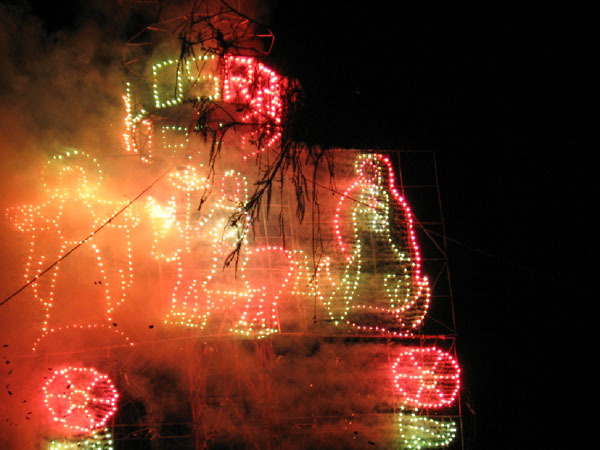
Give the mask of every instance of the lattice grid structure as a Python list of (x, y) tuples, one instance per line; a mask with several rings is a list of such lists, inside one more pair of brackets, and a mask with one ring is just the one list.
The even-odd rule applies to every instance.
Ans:
[[(68, 424), (60, 437), (55, 430), (47, 433), (47, 448), (199, 448), (413, 448), (464, 447), (455, 321), (435, 160), (432, 152), (331, 150), (337, 159), (336, 184), (316, 183), (323, 210), (317, 223), (296, 221), (297, 194), (283, 187), (277, 196), (263, 199), (260, 217), (244, 217), (255, 166), (276, 153), (281, 139), (284, 79), (260, 61), (260, 47), (250, 42), (252, 23), (223, 11), (223, 17), (192, 16), (197, 27), (226, 23), (231, 36), (241, 33), (246, 53), (236, 54), (212, 33), (187, 59), (173, 59), (172, 47), (158, 44), (183, 22), (181, 18), (148, 27), (126, 46), (125, 63), (137, 75), (124, 88), (123, 152), (131, 170), (148, 177), (159, 169), (164, 173), (149, 185), (154, 190), (129, 202), (118, 201), (88, 181), (85, 167), (72, 161), (78, 158), (98, 167), (96, 158), (73, 149), (52, 159), (48, 166), (59, 171), (59, 184), (47, 186), (48, 203), (13, 208), (7, 212), (17, 229), (31, 238), (24, 275), (33, 288), (33, 298), (43, 305), (42, 333), (34, 342), (35, 361), (57, 367), (43, 388), (49, 421)], [(101, 318), (52, 326), (56, 311), (70, 311), (80, 301), (70, 296), (80, 268), (62, 260), (72, 244), (90, 249)], [(117, 337), (105, 345), (86, 345), (70, 352), (55, 346), (57, 336), (75, 337), (86, 332), (107, 332)], [(232, 133), (219, 135), (229, 156), (214, 165), (213, 148), (199, 137), (231, 126)], [(55, 246), (41, 256), (36, 253), (39, 230), (51, 232)], [(88, 223), (68, 222), (69, 201), (77, 212), (89, 212)], [(100, 237), (111, 229), (122, 236), (101, 246)], [(44, 280), (44, 264), (58, 258), (57, 263)], [(137, 325), (145, 319), (152, 324), (142, 333)], [(76, 294), (85, 294), (91, 285), (85, 281)], [(78, 313), (92, 315), (92, 308), (86, 304)], [(84, 387), (70, 390), (80, 377)], [(75, 425), (69, 425), (69, 416), (76, 416)], [(79, 238), (64, 238), (71, 231)], [(130, 327), (120, 327), (121, 317)], [(235, 265), (227, 258), (235, 253)]]
[[(340, 178), (349, 188), (333, 192), (334, 205), (350, 205), (347, 214), (335, 214), (320, 223), (325, 244), (320, 262), (313, 260), (304, 237), (310, 224), (297, 224), (293, 219), (293, 195), (283, 196), (277, 206), (287, 215), (285, 237), (265, 212), (251, 234), (243, 230), (228, 237), (222, 232), (228, 212), (234, 210), (245, 190), (244, 177), (238, 172), (225, 172), (213, 191), (215, 201), (202, 219), (190, 222), (196, 211), (188, 206), (188, 194), (201, 188), (200, 166), (170, 172), (164, 183), (169, 196), (147, 198), (146, 219), (155, 239), (148, 255), (161, 273), (149, 302), (168, 306), (157, 336), (136, 340), (134, 348), (121, 345), (104, 347), (118, 391), (125, 400), (106, 424), (111, 438), (96, 439), (94, 433), (70, 439), (51, 439), (48, 448), (66, 448), (77, 443), (111, 442), (114, 448), (126, 448), (132, 442), (164, 448), (197, 448), (244, 445), (268, 448), (341, 446), (347, 448), (373, 445), (385, 448), (416, 448), (461, 447), (460, 369), (457, 362), (452, 304), (443, 239), (443, 222), (438, 208), (435, 176), (425, 170), (435, 169), (434, 155), (426, 152), (390, 152), (391, 158), (340, 149)], [(122, 376), (122, 362), (159, 352), (171, 353), (184, 362), (187, 384), (176, 388), (183, 400), (168, 422), (161, 418), (148, 394), (135, 382), (123, 383), (142, 376), (137, 368)], [(331, 317), (332, 302), (350, 312), (336, 296), (350, 266), (358, 283), (353, 295), (373, 310), (359, 319), (374, 326), (358, 326)], [(381, 191), (381, 182), (356, 190), (352, 177), (364, 161), (385, 162), (380, 167), (395, 174), (396, 193)], [(430, 306), (417, 327), (402, 328), (404, 305), (416, 304), (409, 290), (419, 285), (427, 273)], [(233, 268), (222, 271), (218, 263), (238, 239), (245, 239), (244, 262), (237, 277)], [(360, 252), (368, 251), (358, 269), (354, 258), (358, 245), (342, 233), (362, 227)], [(158, 371), (150, 357), (144, 376), (160, 384), (170, 376)], [(399, 282), (395, 289), (386, 272), (400, 273), (408, 266), (414, 283)], [(381, 228), (385, 215), (395, 208), (403, 223)], [(94, 350), (83, 349), (66, 357), (94, 360)], [(417, 199), (428, 199), (427, 205), (411, 209), (411, 233), (406, 208)], [(381, 250), (392, 241), (403, 247), (405, 252)], [(58, 369), (51, 383), (66, 370), (82, 370), (97, 374), (95, 369), (68, 369)], [(403, 245), (394, 233), (399, 229), (408, 232)], [(207, 264), (197, 262), (197, 251), (208, 257)], [(358, 225), (357, 214), (367, 215)], [(391, 209), (395, 194), (398, 203)], [(183, 212), (175, 212), (181, 203)]]

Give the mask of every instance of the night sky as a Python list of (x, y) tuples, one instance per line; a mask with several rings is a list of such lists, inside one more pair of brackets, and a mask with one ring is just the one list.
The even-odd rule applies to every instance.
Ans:
[(476, 432), (467, 430), (467, 444), (477, 448), (570, 448), (590, 440), (586, 408), (593, 401), (589, 383), (596, 378), (588, 362), (592, 343), (587, 317), (596, 295), (591, 285), (597, 265), (592, 260), (594, 195), (592, 189), (598, 177), (591, 156), (598, 143), (596, 110), (597, 80), (590, 71), (599, 51), (592, 41), (592, 11), (571, 6), (560, 8), (544, 3), (523, 2), (482, 7), (473, 2), (437, 4), (405, 3), (393, 8), (389, 2), (363, 2), (354, 6), (323, 6), (318, 1), (307, 1), (276, 10), (273, 27), (278, 40), (274, 55), (302, 79), (308, 93), (313, 130), (330, 144), (348, 147), (435, 150), (438, 159), (441, 192), (449, 242), (449, 258), (457, 317), (459, 355), (464, 368), (464, 381), (476, 414)]
[[(268, 62), (284, 74), (298, 78), (305, 91), (305, 105), (299, 119), (306, 141), (339, 148), (435, 150), (447, 233), (458, 330), (458, 352), (464, 371), (465, 396), (475, 412), (475, 427), (466, 430), (467, 448), (564, 448), (570, 438), (587, 443), (595, 433), (586, 424), (592, 419), (584, 407), (594, 402), (596, 374), (589, 364), (592, 327), (585, 318), (595, 314), (590, 308), (597, 295), (591, 285), (597, 265), (592, 258), (595, 197), (592, 190), (597, 178), (591, 154), (597, 147), (597, 78), (590, 71), (599, 53), (592, 39), (593, 11), (573, 6), (553, 7), (547, 2), (479, 7), (478, 2), (440, 5), (384, 2), (327, 2), (308, 0), (300, 2), (271, 2), (269, 22), (277, 40)], [(42, 18), (48, 31), (77, 27), (83, 17), (94, 16), (83, 4), (72, 3), (59, 18), (47, 6), (33, 6), (32, 13)]]
[(599, 51), (592, 41), (592, 11), (574, 7), (556, 8), (547, 3), (501, 4), (483, 7), (469, 2), (438, 4), (399, 4), (396, 9), (387, 2), (365, 2), (351, 6), (325, 6), (310, 0), (275, 9), (273, 26), (277, 39), (273, 57), (303, 80), (309, 100), (311, 130), (328, 144), (344, 147), (435, 150), (438, 159), (441, 193), (449, 241), (449, 258), (457, 317), (459, 355), (464, 368), (464, 380), (475, 414), (476, 430), (467, 430), (467, 445), (476, 448), (570, 448), (590, 440), (586, 408), (593, 401), (589, 383), (596, 378), (589, 364), (590, 328), (585, 318), (596, 295), (591, 285), (597, 265), (592, 260), (594, 198), (592, 188), (597, 183), (596, 168), (591, 156), (598, 145), (596, 110), (597, 80), (590, 71)]

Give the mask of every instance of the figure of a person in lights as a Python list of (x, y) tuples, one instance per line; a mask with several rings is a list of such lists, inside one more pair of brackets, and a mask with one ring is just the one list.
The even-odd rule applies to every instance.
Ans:
[(154, 239), (151, 252), (154, 259), (174, 265), (174, 283), (171, 288), (171, 306), (164, 322), (194, 327), (201, 326), (206, 323), (206, 307), (200, 306), (199, 302), (203, 296), (200, 290), (202, 269), (199, 264), (205, 260), (197, 255), (207, 255), (204, 235), (212, 214), (201, 217), (196, 207), (196, 202), (203, 190), (209, 188), (206, 178), (196, 167), (190, 164), (179, 168), (168, 175), (168, 191), (174, 194), (166, 201), (160, 201), (152, 197), (148, 198), (146, 205), (152, 224)]
[[(169, 175), (170, 188), (183, 193), (179, 201), (173, 196), (165, 205), (150, 197), (147, 205), (153, 222), (154, 236), (153, 255), (157, 259), (174, 264), (176, 272), (171, 294), (170, 308), (164, 323), (195, 328), (204, 329), (211, 319), (210, 328), (221, 330), (224, 323), (229, 327), (228, 331), (241, 334), (266, 335), (273, 331), (274, 303), (270, 309), (265, 300), (265, 286), (252, 287), (246, 277), (245, 269), (251, 256), (241, 255), (236, 267), (222, 268), (224, 261), (241, 243), (245, 243), (250, 221), (240, 221), (233, 225), (228, 222), (232, 214), (239, 213), (247, 197), (247, 182), (245, 177), (231, 169), (222, 175), (215, 177), (215, 185), (207, 203), (202, 210), (205, 214), (199, 215), (195, 203), (202, 189), (211, 187), (192, 165)], [(250, 249), (247, 253), (255, 256)]]
[[(30, 236), (29, 250), (24, 275), (27, 280), (36, 280), (32, 285), (33, 296), (41, 303), (44, 311), (41, 334), (34, 343), (34, 351), (43, 339), (53, 333), (71, 329), (110, 328), (115, 310), (124, 300), (133, 280), (132, 254), (130, 237), (131, 229), (139, 223), (133, 209), (106, 223), (113, 214), (124, 206), (124, 202), (114, 202), (98, 198), (97, 193), (102, 181), (102, 171), (96, 159), (81, 151), (70, 149), (55, 155), (46, 165), (42, 178), (48, 199), (39, 205), (24, 205), (9, 209), (7, 213), (16, 228)], [(68, 258), (61, 259), (73, 248), (81, 244), (82, 240), (105, 223), (102, 234), (93, 235), (79, 251)], [(49, 265), (59, 260), (45, 276), (36, 279)], [(113, 330), (124, 338), (129, 341), (120, 331)], [(97, 319), (104, 316), (106, 322)]]
[(246, 239), (250, 224), (249, 220), (240, 220), (233, 224), (230, 221), (232, 214), (241, 214), (243, 206), (247, 200), (247, 178), (233, 170), (227, 170), (219, 179), (212, 195), (213, 206), (211, 210), (213, 217), (212, 226), (207, 236), (212, 243), (211, 268), (203, 284), (203, 288), (209, 300), (208, 307), (208, 315), (212, 312), (221, 315), (212, 325), (221, 328), (221, 322), (230, 327), (229, 331), (242, 333), (246, 332), (255, 325), (254, 321), (255, 317), (251, 314), (244, 326), (244, 316), (257, 304), (262, 305), (264, 298), (264, 289), (258, 289), (252, 288), (247, 277), (246, 270), (248, 262), (248, 256), (241, 253), (239, 259), (228, 267), (223, 267), (224, 262), (232, 252), (241, 245), (247, 245)]
[[(427, 310), (429, 302), (429, 287), (427, 278), (420, 275), (420, 259), (413, 228), (413, 221), (409, 206), (396, 190), (389, 161), (381, 154), (363, 154), (358, 157), (355, 163), (356, 180), (340, 198), (334, 221), (336, 237), (345, 261), (341, 280), (326, 302), (330, 318), (335, 324), (346, 323), (358, 330), (369, 332), (381, 332), (401, 335), (408, 333), (420, 325)], [(352, 223), (352, 236), (349, 240), (342, 232), (342, 223)]]

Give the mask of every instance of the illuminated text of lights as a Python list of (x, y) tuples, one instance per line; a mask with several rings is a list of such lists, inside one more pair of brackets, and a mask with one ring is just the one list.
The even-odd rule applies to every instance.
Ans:
[[(341, 280), (325, 303), (331, 321), (336, 324), (345, 323), (360, 331), (384, 333), (397, 336), (409, 336), (412, 330), (420, 326), (429, 307), (430, 290), (427, 278), (421, 275), (421, 259), (413, 227), (414, 220), (408, 204), (396, 189), (394, 173), (388, 158), (380, 154), (361, 154), (355, 163), (356, 180), (340, 197), (334, 218), (334, 233), (340, 249), (346, 260), (346, 264)], [(355, 304), (356, 292), (365, 277), (363, 259), (364, 245), (361, 236), (368, 232), (384, 247), (395, 262), (386, 264), (393, 270), (382, 274), (381, 283), (385, 291), (385, 303), (371, 295), (369, 299), (374, 303)], [(348, 198), (355, 199), (350, 215), (353, 232), (352, 238), (348, 240), (341, 231), (342, 216), (345, 206), (353, 203)], [(396, 330), (392, 330), (376, 323), (361, 323), (346, 317), (356, 317), (366, 313), (371, 317), (388, 317)], [(403, 215), (401, 233), (392, 234), (391, 220), (393, 220), (392, 203), (399, 207)]]

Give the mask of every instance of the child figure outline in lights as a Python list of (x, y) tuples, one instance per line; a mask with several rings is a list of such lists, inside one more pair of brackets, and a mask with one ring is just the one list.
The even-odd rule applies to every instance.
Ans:
[[(126, 203), (104, 200), (98, 197), (98, 191), (102, 183), (103, 173), (98, 161), (87, 153), (74, 149), (68, 149), (54, 155), (44, 168), (42, 179), (48, 199), (37, 205), (25, 205), (9, 208), (6, 213), (14, 226), (21, 232), (30, 235), (29, 247), (24, 276), (29, 281), (35, 280), (32, 284), (33, 297), (41, 303), (44, 312), (41, 333), (35, 341), (32, 350), (36, 351), (43, 339), (53, 333), (77, 329), (109, 328), (129, 344), (134, 345), (123, 332), (111, 326), (116, 308), (126, 300), (127, 292), (133, 282), (133, 272), (131, 230), (138, 225), (139, 219), (134, 210), (128, 210), (119, 218), (108, 223), (101, 239), (93, 232)], [(81, 316), (70, 317), (67, 299), (72, 299), (74, 291), (85, 300), (85, 308), (80, 309), (89, 317), (95, 316), (90, 322), (83, 321)], [(67, 267), (62, 259), (71, 249), (82, 243), (81, 230), (85, 230), (93, 236), (85, 247), (88, 251), (77, 254)], [(81, 257), (90, 260), (92, 285), (89, 277), (81, 276), (80, 269)], [(125, 243), (118, 257), (104, 258), (107, 251), (112, 252), (114, 241)], [(52, 313), (58, 302), (61, 309), (59, 323), (53, 324)], [(47, 265), (58, 261), (45, 277), (38, 278)], [(78, 272), (76, 277), (67, 277), (74, 269)], [(98, 314), (105, 316), (105, 321), (97, 321)]]

